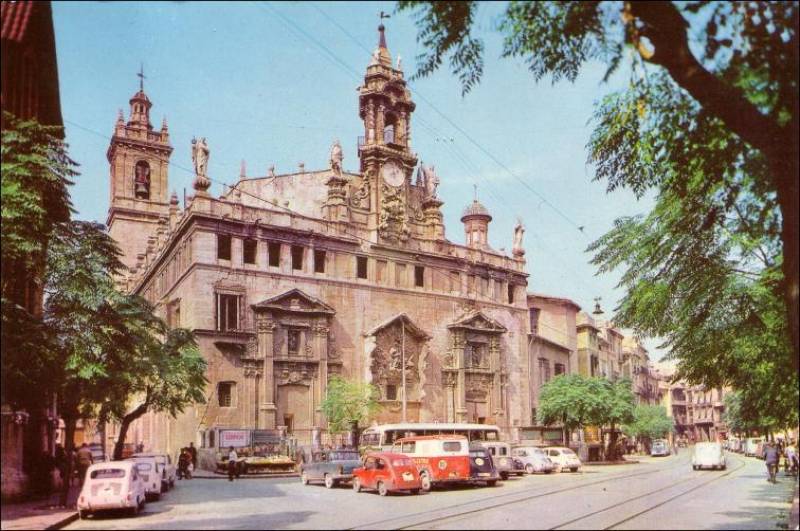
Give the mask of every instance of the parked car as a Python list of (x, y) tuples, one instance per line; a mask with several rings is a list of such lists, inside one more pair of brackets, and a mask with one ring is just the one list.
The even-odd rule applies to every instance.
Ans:
[(466, 437), (457, 435), (430, 435), (402, 438), (395, 441), (392, 447), (392, 453), (399, 453), (411, 458), (418, 470), (423, 490), (428, 491), (435, 485), (451, 483), (470, 483), (470, 465), (469, 444)]
[(510, 475), (523, 475), (525, 472), (523, 463), (519, 459), (515, 459), (512, 454), (511, 446), (507, 442), (493, 441), (477, 441), (471, 444), (470, 448), (477, 447), (482, 447), (488, 450), (492, 457), (492, 459), (499, 475), (502, 480), (507, 480)]
[(135, 462), (140, 476), (145, 485), (146, 494), (156, 500), (160, 498), (161, 492), (161, 478), (162, 476), (161, 467), (155, 457), (131, 457), (126, 460)]
[(755, 452), (754, 456), (759, 459), (764, 459), (764, 451), (766, 447), (767, 442), (762, 440), (756, 444)]
[(726, 469), (726, 458), (721, 443), (717, 442), (701, 442), (695, 444), (694, 451), (692, 457), (692, 466), (694, 470), (698, 470), (707, 467), (714, 469), (718, 468), (722, 470)]
[(175, 465), (168, 454), (154, 453), (137, 453), (131, 456), (135, 458), (142, 457), (154, 457), (159, 466), (161, 471), (161, 493), (165, 492), (174, 487), (177, 476), (177, 470)]
[(556, 472), (560, 472), (564, 469), (568, 469), (575, 473), (581, 468), (581, 462), (573, 450), (563, 447), (549, 447), (545, 449), (550, 460), (554, 462)]
[(354, 470), (362, 466), (361, 460), (358, 451), (353, 449), (337, 449), (312, 452), (311, 461), (300, 465), (300, 480), (303, 485), (307, 485), (312, 482), (322, 481), (326, 488), (332, 488), (343, 482), (347, 482), (352, 479)]
[(472, 447), (469, 452), (470, 458), (470, 478), (472, 483), (482, 483), (491, 487), (495, 486), (500, 478), (499, 474), (494, 464), (494, 461), (488, 449), (481, 447)]
[(669, 456), (671, 452), (668, 441), (661, 439), (657, 439), (652, 442), (650, 456)]
[(742, 453), (746, 456), (754, 456), (758, 455), (758, 449), (757, 447), (759, 443), (763, 443), (763, 438), (757, 437), (751, 437), (744, 440), (742, 446)]
[(87, 471), (86, 477), (77, 501), (78, 516), (82, 519), (94, 512), (100, 510), (125, 510), (134, 516), (143, 508), (146, 502), (146, 489), (138, 470), (137, 463), (128, 461), (117, 461), (113, 462), (101, 462), (90, 465)]
[(512, 455), (523, 464), (525, 472), (529, 474), (538, 473), (544, 473), (549, 474), (555, 469), (555, 465), (544, 450), (536, 447), (527, 446), (525, 447), (517, 447), (512, 450)]
[(405, 455), (386, 452), (372, 452), (365, 455), (362, 467), (353, 470), (352, 488), (356, 493), (366, 489), (376, 489), (381, 496), (385, 496), (392, 492), (400, 492), (405, 491), (418, 495), (422, 487), (417, 469), (413, 461)]

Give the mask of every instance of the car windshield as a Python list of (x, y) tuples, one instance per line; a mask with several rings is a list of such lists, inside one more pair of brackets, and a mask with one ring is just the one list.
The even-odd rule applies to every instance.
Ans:
[(473, 450), (471, 451), (470, 452), (470, 456), (473, 457), (486, 457), (487, 455), (486, 450)]
[(535, 456), (546, 456), (545, 452), (543, 450), (536, 448), (531, 450), (531, 454)]
[(576, 456), (576, 454), (570, 449), (566, 449), (566, 448), (561, 450), (561, 453), (568, 456)]
[(125, 478), (125, 469), (112, 468), (114, 469), (100, 469), (92, 471), (90, 475), (90, 479), (110, 479)]
[(360, 460), (360, 455), (356, 452), (332, 452), (330, 455), (330, 460)]
[(447, 452), (453, 452), (460, 451), (462, 447), (461, 442), (457, 441), (448, 441), (443, 443), (443, 450)]

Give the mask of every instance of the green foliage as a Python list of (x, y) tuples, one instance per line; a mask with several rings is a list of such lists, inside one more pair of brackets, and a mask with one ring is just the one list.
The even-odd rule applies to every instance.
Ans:
[(598, 426), (619, 424), (630, 420), (634, 402), (630, 381), (611, 382), (602, 378), (593, 377), (589, 378), (576, 374), (557, 376), (542, 386), (539, 396), (538, 421), (545, 425), (560, 424), (569, 431), (588, 425)]
[(342, 433), (350, 430), (353, 426), (362, 425), (379, 410), (380, 406), (378, 402), (379, 392), (373, 385), (350, 381), (334, 375), (329, 381), (326, 390), (326, 395), (321, 404), (321, 409), (328, 422), (328, 428), (331, 433)]
[(652, 439), (665, 437), (666, 434), (674, 430), (674, 426), (673, 419), (667, 415), (666, 409), (662, 406), (650, 405), (637, 405), (633, 412), (633, 419), (631, 423), (623, 426), (622, 431), (630, 436), (640, 437), (646, 437)]

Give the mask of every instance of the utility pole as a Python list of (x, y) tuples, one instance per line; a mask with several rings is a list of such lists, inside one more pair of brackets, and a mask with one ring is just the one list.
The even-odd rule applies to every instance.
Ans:
[(402, 422), (407, 422), (407, 408), (406, 385), (406, 368), (405, 345), (405, 337), (404, 320), (401, 316), (401, 364), (402, 386)]

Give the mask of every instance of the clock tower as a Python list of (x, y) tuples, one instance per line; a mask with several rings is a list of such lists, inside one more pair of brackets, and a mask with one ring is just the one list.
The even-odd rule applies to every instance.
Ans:
[(386, 45), (385, 28), (382, 23), (378, 28), (379, 34), (379, 43), (367, 68), (364, 83), (359, 89), (359, 115), (364, 123), (364, 136), (359, 139), (360, 170), (370, 189), (370, 206), (369, 227), (376, 231), (379, 239), (388, 242), (406, 241), (411, 233), (408, 207), (412, 173), (417, 163), (417, 159), (410, 149), (410, 119), (415, 107), (398, 60), (395, 66)]

